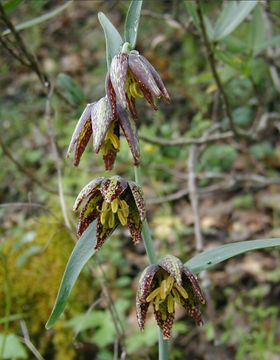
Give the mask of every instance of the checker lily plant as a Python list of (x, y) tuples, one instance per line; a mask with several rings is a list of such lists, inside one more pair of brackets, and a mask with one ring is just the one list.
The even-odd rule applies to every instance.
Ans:
[(143, 240), (150, 264), (140, 276), (135, 305), (138, 325), (144, 331), (146, 315), (151, 304), (155, 319), (159, 329), (159, 359), (168, 359), (168, 340), (172, 335), (172, 327), (175, 320), (176, 308), (181, 306), (186, 313), (199, 326), (204, 324), (200, 306), (205, 304), (205, 297), (198, 283), (196, 274), (224, 260), (249, 250), (280, 245), (280, 239), (249, 241), (231, 244), (207, 251), (190, 259), (185, 263), (171, 254), (158, 258), (155, 252), (151, 235), (145, 214), (145, 204), (140, 178), (140, 150), (135, 121), (139, 121), (136, 106), (136, 98), (145, 99), (154, 110), (158, 109), (156, 100), (161, 98), (170, 104), (171, 99), (158, 73), (150, 62), (135, 49), (142, 3), (140, 0), (133, 0), (128, 10), (125, 25), (124, 41), (114, 26), (102, 12), (98, 16), (104, 31), (106, 42), (106, 55), (108, 70), (105, 80), (105, 95), (100, 99), (87, 104), (75, 128), (67, 153), (68, 158), (73, 151), (74, 165), (78, 166), (91, 137), (94, 154), (102, 153), (105, 170), (112, 170), (121, 145), (120, 138), (121, 131), (130, 148), (135, 172), (135, 182), (116, 175), (108, 177), (99, 177), (89, 182), (78, 195), (74, 205), (74, 212), (81, 208), (77, 230), (79, 238), (69, 259), (52, 312), (45, 327), (50, 328), (56, 321), (63, 311), (70, 293), (83, 267), (96, 251), (99, 251), (117, 227), (122, 226), (128, 228), (135, 246)]

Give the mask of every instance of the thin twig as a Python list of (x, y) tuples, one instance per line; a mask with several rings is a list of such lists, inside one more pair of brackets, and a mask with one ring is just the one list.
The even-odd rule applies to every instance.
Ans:
[(23, 335), (22, 341), (28, 348), (32, 353), (37, 360), (44, 360), (44, 359), (40, 353), (35, 347), (31, 341), (30, 338), (28, 330), (26, 324), (24, 320), (21, 320), (20, 323), (21, 328)]
[(181, 146), (200, 145), (210, 143), (222, 140), (226, 140), (231, 139), (234, 137), (234, 133), (230, 131), (227, 132), (214, 134), (207, 137), (204, 136), (204, 135), (199, 138), (187, 139), (172, 139), (170, 140), (158, 138), (151, 138), (144, 135), (140, 135), (139, 138), (144, 141), (155, 145), (168, 146)]
[[(188, 184), (191, 205), (194, 217), (194, 228), (196, 251), (198, 252), (202, 252), (204, 248), (204, 241), (202, 232), (201, 227), (201, 223), (199, 209), (199, 196), (197, 190), (196, 179), (195, 166), (199, 153), (198, 147), (194, 145), (191, 149), (188, 160), (188, 165), (187, 163), (189, 177)], [(210, 292), (211, 282), (207, 271), (203, 271), (200, 275), (201, 277), (206, 298), (208, 316), (211, 321), (213, 325), (215, 340), (215, 347), (220, 345), (220, 337), (219, 332), (217, 326), (217, 320), (214, 304)], [(218, 347), (216, 349), (216, 354), (218, 359), (223, 359), (223, 355)]]
[(215, 57), (210, 41), (209, 41), (202, 11), (201, 4), (200, 0), (196, 0), (196, 6), (199, 22), (204, 43), (206, 49), (211, 70), (218, 89), (222, 98), (224, 105), (225, 111), (229, 121), (231, 130), (237, 138), (240, 134), (235, 127), (233, 118), (230, 107), (228, 98), (224, 89), (217, 69)]
[(57, 191), (51, 189), (33, 175), (33, 173), (32, 173), (16, 159), (6, 145), (1, 136), (0, 137), (0, 145), (2, 149), (3, 152), (17, 168), (20, 172), (24, 174), (33, 182), (38, 185), (46, 191), (50, 193), (57, 194)]

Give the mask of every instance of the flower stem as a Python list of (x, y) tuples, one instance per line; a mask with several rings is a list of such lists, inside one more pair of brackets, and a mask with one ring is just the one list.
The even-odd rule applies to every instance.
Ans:
[[(156, 263), (157, 259), (152, 239), (151, 234), (151, 232), (146, 218), (143, 224), (142, 235), (142, 236), (146, 252), (148, 257), (151, 264)], [(160, 329), (159, 328), (158, 342), (159, 356), (158, 360), (168, 360), (168, 341), (163, 339), (163, 336)], [(135, 182), (140, 186), (142, 186), (141, 171), (140, 167), (134, 166)]]
[(162, 333), (161, 332), (159, 328), (159, 337), (158, 335), (159, 343), (159, 347), (158, 345), (159, 351), (159, 360), (168, 360), (168, 341), (163, 339)]

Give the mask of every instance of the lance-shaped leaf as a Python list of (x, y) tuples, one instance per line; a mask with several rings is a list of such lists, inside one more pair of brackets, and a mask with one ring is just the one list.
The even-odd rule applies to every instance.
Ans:
[(211, 40), (220, 40), (225, 37), (232, 33), (245, 19), (259, 2), (258, 0), (252, 0), (248, 1), (248, 0), (238, 2), (233, 0), (231, 1), (226, 1), (224, 8), (217, 21), (214, 28), (213, 39)]
[(276, 246), (280, 246), (280, 238), (274, 238), (276, 239), (251, 240), (239, 242), (223, 245), (219, 247), (213, 249), (207, 250), (196, 256), (187, 261), (185, 264), (194, 274), (198, 274), (202, 271), (214, 266), (228, 259), (249, 251), (260, 249), (263, 249)]
[(118, 31), (107, 17), (101, 12), (98, 13), (98, 18), (104, 32), (106, 44), (106, 51), (107, 67), (109, 70), (111, 62), (114, 56), (116, 55), (121, 51), (121, 47), (123, 43), (123, 41)]
[(142, 5), (142, 0), (132, 0), (129, 7), (126, 18), (125, 25), (124, 38), (126, 42), (130, 43), (131, 47), (134, 48), (136, 44), (137, 37), (140, 18)]
[(67, 264), (60, 286), (56, 300), (51, 314), (46, 325), (47, 329), (51, 328), (55, 323), (63, 311), (66, 305), (71, 291), (81, 271), (85, 265), (95, 252), (94, 250), (96, 242), (95, 232), (96, 226), (96, 222), (93, 222), (84, 233), (76, 244)]

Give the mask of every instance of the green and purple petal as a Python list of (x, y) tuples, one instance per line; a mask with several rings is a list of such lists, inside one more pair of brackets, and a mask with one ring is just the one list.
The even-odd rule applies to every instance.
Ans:
[(133, 130), (131, 122), (127, 113), (125, 109), (119, 106), (118, 105), (117, 110), (119, 117), (120, 125), (126, 138), (132, 154), (134, 159), (134, 163), (136, 166), (139, 165), (140, 161), (140, 153), (138, 137), (134, 131)]
[(183, 264), (179, 259), (172, 255), (167, 255), (161, 259), (160, 260), (158, 263), (161, 268), (162, 268), (172, 276), (173, 276), (175, 280), (178, 285), (182, 285), (182, 278)]
[[(169, 313), (168, 314), (166, 301), (161, 304), (159, 310), (157, 310), (155, 309), (155, 305), (153, 304), (154, 309), (154, 313), (157, 323), (160, 328), (164, 339), (166, 340), (170, 338), (171, 336), (171, 331), (175, 318), (175, 312), (171, 313)], [(162, 312), (163, 310), (166, 314), (166, 318), (164, 321), (162, 318)]]
[(122, 106), (120, 107), (126, 108), (126, 100), (125, 87), (126, 79), (128, 68), (128, 54), (124, 53), (119, 53), (121, 54), (116, 55), (112, 60), (110, 68), (110, 78), (116, 97), (116, 102)]
[(96, 241), (95, 250), (97, 251), (101, 248), (105, 241), (113, 232), (119, 224), (119, 221), (116, 216), (115, 219), (115, 226), (112, 228), (107, 227), (101, 223), (100, 218), (99, 216), (97, 220), (96, 235)]
[(134, 200), (140, 216), (141, 221), (142, 223), (145, 219), (146, 213), (145, 205), (142, 188), (138, 186), (135, 182), (130, 181), (129, 184)]
[(191, 289), (194, 296), (194, 297), (199, 300), (195, 302), (198, 303), (198, 301), (203, 304), (207, 303), (206, 302), (205, 297), (200, 287), (196, 277), (192, 273), (184, 264), (182, 271), (183, 287), (186, 288), (188, 293), (190, 288)]
[(77, 230), (78, 235), (81, 236), (85, 230), (86, 230), (90, 223), (94, 221), (100, 214), (100, 212), (99, 208), (101, 207), (103, 200), (101, 195), (99, 191), (95, 191), (97, 192), (93, 194), (93, 196), (89, 198), (82, 210), (80, 214)]
[(142, 63), (144, 63), (150, 71), (158, 87), (161, 91), (161, 94), (167, 103), (170, 103), (171, 101), (170, 97), (162, 81), (160, 76), (153, 66), (144, 56), (140, 55), (139, 56), (139, 57)]
[(115, 176), (108, 179), (104, 179), (101, 184), (100, 190), (105, 201), (110, 203), (111, 202), (116, 198), (120, 196), (128, 186), (128, 182), (124, 179), (119, 176)]
[(132, 53), (130, 53), (128, 59), (128, 64), (129, 68), (140, 85), (143, 85), (152, 95), (156, 97), (160, 97), (161, 95), (161, 91), (157, 85), (151, 72), (150, 71), (149, 67), (147, 67), (145, 63), (142, 62), (138, 54)]
[(77, 197), (73, 207), (73, 211), (75, 211), (77, 210), (84, 199), (90, 196), (91, 197), (96, 191), (99, 187), (101, 183), (105, 178), (103, 177), (98, 177), (87, 184), (80, 192)]
[(107, 132), (113, 120), (113, 116), (107, 97), (103, 97), (97, 102), (93, 105), (91, 112), (91, 117), (93, 136), (93, 149), (95, 153), (98, 153), (104, 141)]
[(95, 103), (92, 103), (87, 105), (80, 118), (73, 133), (70, 143), (68, 148), (66, 157), (68, 158), (73, 148), (74, 148), (74, 165), (77, 166), (79, 165), (80, 159), (89, 141), (92, 134), (91, 115), (91, 110)]

